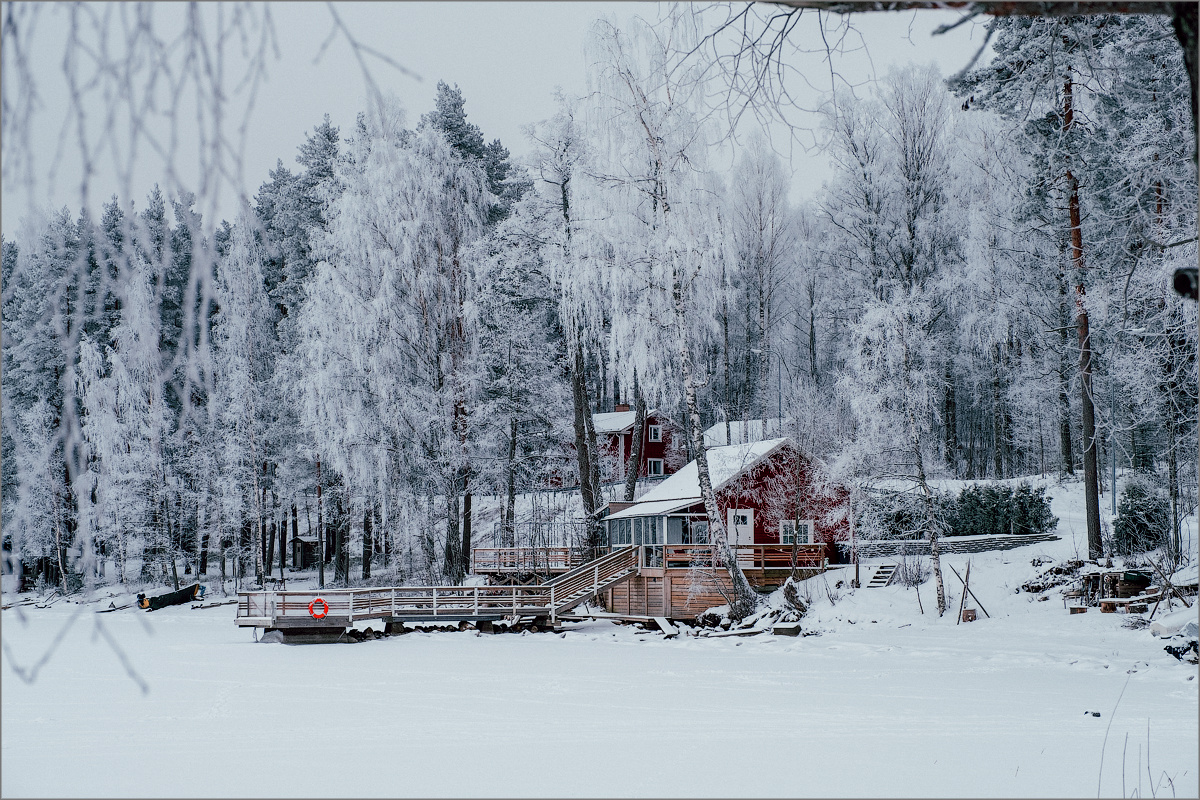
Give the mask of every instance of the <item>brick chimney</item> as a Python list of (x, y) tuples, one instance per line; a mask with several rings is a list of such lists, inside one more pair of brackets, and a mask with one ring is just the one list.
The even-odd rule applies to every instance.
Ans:
[(614, 407), (614, 412), (626, 412), (630, 410), (629, 404), (625, 403), (617, 403)]

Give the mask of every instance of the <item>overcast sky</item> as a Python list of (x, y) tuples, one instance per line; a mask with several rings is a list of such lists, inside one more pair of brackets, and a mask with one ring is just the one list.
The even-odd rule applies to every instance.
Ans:
[[(498, 138), (518, 157), (529, 149), (521, 128), (552, 115), (556, 86), (568, 94), (581, 93), (586, 85), (584, 47), (590, 22), (604, 14), (623, 22), (635, 14), (654, 21), (662, 9), (658, 4), (573, 2), (387, 3), (336, 3), (342, 22), (362, 43), (388, 55), (412, 74), (405, 74), (376, 59), (368, 63), (381, 88), (399, 97), (413, 126), (432, 106), (438, 79), (462, 88), (469, 120), (480, 126), (488, 140)], [(271, 3), (270, 8), (278, 43), (278, 56), (267, 59), (267, 79), (256, 97), (243, 149), (242, 185), (251, 196), (280, 158), (291, 168), (303, 136), (327, 114), (347, 134), (368, 100), (362, 71), (344, 38), (336, 37), (318, 61), (314, 61), (333, 25), (329, 8), (318, 3)], [(867, 48), (834, 57), (834, 68), (845, 79), (858, 84), (885, 75), (890, 66), (934, 61), (946, 76), (962, 68), (982, 42), (982, 24), (971, 22), (945, 35), (931, 37), (934, 27), (959, 18), (958, 12), (921, 11), (856, 15), (851, 19)], [(41, 104), (32, 121), (34, 202), (79, 213), (80, 201), (78, 145), (60, 142), (68, 96), (62, 74), (67, 14), (54, 8), (41, 12), (30, 52)], [(824, 154), (787, 148), (777, 129), (777, 146), (790, 156), (795, 175), (793, 197), (809, 197), (829, 174)], [(29, 194), (5, 173), (1, 226), (10, 237), (31, 203)], [(143, 146), (129, 186), (139, 209), (151, 185), (162, 177), (163, 163)], [(181, 185), (198, 187), (194, 133), (184, 125), (175, 161)], [(87, 194), (93, 210), (122, 187), (102, 153)], [(829, 89), (831, 68), (817, 56), (798, 56), (796, 63), (816, 89)], [(815, 13), (807, 12), (792, 37), (803, 49), (822, 49)], [(183, 4), (156, 4), (152, 12), (158, 27), (182, 18)], [(216, 217), (231, 217), (237, 212), (232, 192), (227, 190), (201, 210), (216, 209)], [(817, 105), (818, 92), (795, 81), (791, 87), (806, 104)], [(95, 100), (88, 124), (99, 125), (105, 103)], [(796, 111), (792, 119), (799, 126), (816, 126), (815, 117)], [(12, 169), (9, 137), (5, 138), (6, 171)], [(199, 4), (201, 13), (213, 15), (214, 5)]]

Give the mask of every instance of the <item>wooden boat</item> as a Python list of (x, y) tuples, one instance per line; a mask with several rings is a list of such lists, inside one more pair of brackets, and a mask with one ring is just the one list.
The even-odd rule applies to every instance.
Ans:
[(181, 589), (152, 597), (148, 597), (140, 592), (137, 596), (137, 603), (140, 608), (153, 611), (167, 606), (181, 604), (197, 599), (203, 594), (199, 582)]

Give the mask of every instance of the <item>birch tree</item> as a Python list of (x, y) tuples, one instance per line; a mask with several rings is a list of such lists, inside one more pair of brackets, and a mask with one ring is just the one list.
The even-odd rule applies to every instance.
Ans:
[[(703, 88), (698, 72), (673, 62), (676, 39), (693, 35), (682, 18), (676, 26), (655, 30), (638, 21), (627, 31), (601, 20), (592, 28), (593, 80), (596, 90), (593, 125), (601, 135), (594, 177), (603, 189), (604, 212), (591, 215), (606, 221), (605, 240), (611, 249), (608, 272), (613, 302), (613, 337), (627, 376), (636, 368), (644, 391), (651, 397), (682, 396), (698, 468), (700, 488), (708, 520), (711, 541), (733, 580), (732, 616), (741, 619), (757, 606), (757, 596), (738, 566), (717, 504), (704, 447), (698, 392), (707, 380), (695, 358), (701, 343), (713, 333), (714, 306), (722, 269), (732, 254), (724, 218), (722, 182), (706, 169), (705, 154), (713, 140), (703, 121), (700, 102)], [(667, 383), (672, 374), (679, 375), (679, 386)]]

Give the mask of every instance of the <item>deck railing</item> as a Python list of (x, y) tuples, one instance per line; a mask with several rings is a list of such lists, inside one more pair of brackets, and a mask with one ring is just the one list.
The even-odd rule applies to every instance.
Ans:
[(472, 573), (477, 574), (508, 573), (531, 574), (542, 572), (565, 572), (583, 563), (584, 553), (576, 548), (564, 547), (539, 547), (533, 548), (511, 547), (509, 548), (476, 548), (472, 550)]
[[(745, 569), (791, 569), (793, 565), (793, 546), (789, 544), (761, 544), (757, 545), (735, 545), (733, 548), (738, 565)], [(710, 567), (722, 563), (714, 547), (705, 544), (701, 545), (661, 545), (661, 564), (668, 568)], [(795, 546), (795, 567), (799, 569), (818, 569), (824, 564), (826, 544), (803, 544)]]
[[(506, 616), (547, 616), (551, 619), (637, 572), (639, 548), (631, 547), (612, 552), (560, 575), (552, 581), (541, 585), (414, 586), (349, 589), (332, 589), (239, 591), (238, 595), (237, 620), (239, 625), (266, 627), (306, 622), (316, 626), (352, 623), (356, 620), (374, 619), (495, 617)], [(315, 608), (311, 606), (319, 600), (323, 605)]]
[(242, 591), (238, 593), (237, 618), (288, 618), (314, 620), (309, 606), (319, 598), (324, 604), (325, 617), (349, 620), (388, 617), (403, 617), (407, 615), (454, 616), (489, 614), (525, 614), (545, 608), (550, 603), (550, 593), (544, 586), (412, 586), (369, 589), (338, 589), (279, 591)]

